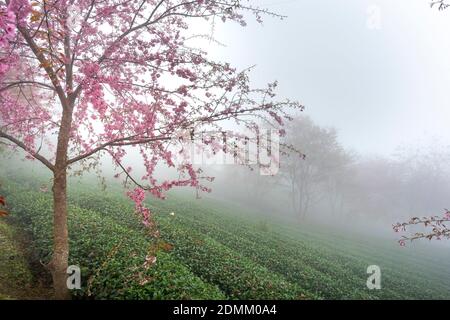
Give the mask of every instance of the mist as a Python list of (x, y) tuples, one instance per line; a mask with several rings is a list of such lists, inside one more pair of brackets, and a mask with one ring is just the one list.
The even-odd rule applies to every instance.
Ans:
[[(243, 159), (228, 158), (221, 151), (205, 154), (190, 141), (181, 148), (189, 151), (194, 168), (199, 170), (201, 184), (174, 188), (163, 193), (168, 205), (160, 205), (160, 199), (148, 195), (145, 203), (152, 214), (165, 223), (169, 213), (174, 221), (186, 213), (190, 228), (203, 218), (202, 210), (210, 211), (218, 217), (225, 211), (237, 226), (243, 221), (254, 223), (248, 228), (265, 239), (273, 237), (278, 241), (275, 250), (291, 240), (277, 238), (287, 230), (304, 235), (303, 241), (320, 243), (311, 252), (320, 252), (319, 245), (333, 252), (333, 238), (346, 243), (341, 250), (352, 256), (352, 245), (368, 252), (364, 262), (384, 266), (382, 247), (391, 250), (386, 255), (402, 257), (402, 262), (386, 260), (398, 266), (397, 272), (416, 258), (434, 265), (450, 265), (448, 232), (434, 241), (404, 238), (396, 227), (397, 223), (412, 222), (411, 233), (428, 231), (413, 219), (444, 216), (450, 207), (450, 65), (450, 11), (438, 11), (426, 0), (350, 0), (344, 1), (258, 0), (257, 7), (265, 7), (283, 17), (265, 17), (262, 24), (252, 21), (244, 28), (231, 24), (212, 21), (193, 23), (192, 32), (207, 35), (190, 40), (192, 44), (206, 50), (211, 57), (220, 61), (228, 61), (240, 70), (251, 68), (250, 76), (255, 87), (262, 86), (275, 80), (279, 83), (277, 96), (300, 101), (305, 107), (304, 111), (288, 112), (293, 119), (283, 123), (283, 132), (261, 150), (259, 145), (246, 144)], [(136, 187), (129, 178), (145, 186), (147, 169), (138, 147), (126, 146), (128, 151), (121, 161), (121, 167), (105, 152), (69, 167), (69, 200), (81, 198), (93, 190), (102, 194), (119, 192), (125, 205), (117, 205), (121, 214), (131, 208), (127, 194)], [(44, 165), (27, 159), (24, 151), (17, 148), (12, 152), (0, 145), (0, 170), (3, 185), (15, 176), (34, 181), (33, 191), (49, 193), (53, 177)], [(170, 145), (167, 150), (179, 156), (172, 167), (160, 159), (152, 177), (157, 181), (178, 180), (180, 173), (177, 166), (183, 162), (180, 146)], [(187, 250), (180, 253), (190, 271), (197, 275), (203, 267), (188, 259)], [(218, 218), (214, 227), (201, 229), (215, 244), (221, 240), (212, 237), (223, 221)], [(435, 276), (443, 292), (450, 292), (450, 277)], [(247, 134), (238, 124), (230, 122), (221, 127)], [(39, 152), (51, 160), (54, 150), (44, 145)], [(191, 244), (179, 243), (174, 235), (167, 243), (187, 249)], [(211, 276), (212, 283), (228, 294), (226, 285)], [(230, 237), (239, 227), (230, 223), (231, 228), (223, 233)], [(335, 271), (324, 271), (325, 276), (336, 277)], [(46, 136), (47, 140), (55, 144), (56, 136)], [(260, 164), (262, 155), (271, 163)], [(246, 253), (245, 258), (257, 260), (254, 255)], [(169, 83), (168, 87), (177, 87), (180, 83)], [(289, 259), (297, 273), (298, 265)], [(198, 277), (206, 283), (209, 276)], [(223, 247), (237, 245), (231, 241)], [(312, 269), (320, 269), (314, 261)], [(328, 292), (319, 292), (328, 299)], [(249, 156), (259, 161), (247, 161)], [(23, 178), (24, 171), (30, 178)]]
[[(392, 224), (417, 216), (439, 215), (449, 206), (448, 195), (450, 191), (449, 161), (450, 153), (450, 129), (448, 125), (450, 94), (448, 89), (450, 42), (446, 39), (450, 21), (448, 14), (429, 9), (427, 1), (420, 0), (384, 1), (348, 1), (344, 4), (337, 1), (268, 1), (259, 1), (259, 5), (282, 15), (283, 19), (265, 19), (262, 25), (251, 20), (245, 31), (231, 24), (194, 23), (192, 32), (207, 34), (209, 38), (194, 38), (191, 42), (197, 46), (208, 47), (210, 56), (227, 61), (242, 69), (252, 67), (251, 80), (259, 86), (276, 79), (279, 83), (279, 95), (300, 100), (306, 107), (304, 112), (293, 115), (294, 121), (288, 124), (288, 133), (282, 140), (295, 146), (307, 158), (301, 159), (295, 155), (281, 156), (278, 173), (264, 176), (256, 165), (216, 164), (205, 154), (195, 165), (216, 180), (205, 183), (211, 190), (211, 194), (185, 188), (181, 189), (199, 200), (210, 197), (242, 206), (274, 220), (285, 220), (299, 224), (313, 223), (342, 228), (351, 232), (360, 230), (376, 232), (392, 238)], [(120, 180), (111, 178), (120, 172), (111, 158), (103, 154), (90, 170), (92, 175), (120, 185)], [(133, 167), (133, 175), (138, 179), (146, 173), (137, 149), (130, 148), (122, 164)], [(177, 171), (159, 163), (155, 175), (157, 179), (176, 179)], [(71, 169), (76, 173), (87, 168), (74, 165)], [(44, 145), (41, 153), (49, 155)], [(46, 137), (55, 144), (55, 137)], [(296, 168), (304, 173), (292, 173)], [(234, 124), (230, 128), (241, 130)]]

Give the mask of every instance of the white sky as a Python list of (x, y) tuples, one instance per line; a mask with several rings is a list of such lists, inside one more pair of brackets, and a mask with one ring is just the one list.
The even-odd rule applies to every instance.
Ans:
[[(442, 12), (429, 7), (430, 0), (259, 0), (254, 2), (287, 16), (283, 21), (267, 17), (263, 26), (252, 23), (246, 28), (220, 23), (216, 26), (215, 37), (227, 46), (212, 48), (212, 54), (241, 68), (257, 64), (253, 74), (254, 83), (260, 85), (276, 79), (280, 82), (280, 97), (287, 97), (299, 100), (308, 107), (304, 113), (310, 115), (317, 124), (337, 127), (342, 144), (362, 154), (369, 153), (391, 154), (398, 145), (405, 143), (414, 145), (438, 137), (450, 145), (450, 10)], [(379, 13), (379, 29), (368, 28), (377, 23), (377, 9)]]

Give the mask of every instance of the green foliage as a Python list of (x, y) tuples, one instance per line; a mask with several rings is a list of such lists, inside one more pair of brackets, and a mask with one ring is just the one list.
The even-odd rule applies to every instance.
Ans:
[(18, 248), (19, 243), (16, 243), (15, 230), (10, 225), (6, 223), (5, 219), (0, 219), (0, 295), (0, 299), (6, 299), (11, 296), (16, 296), (20, 297), (20, 288), (29, 288), (32, 282), (32, 274), (31, 274), (26, 261)]
[[(84, 209), (71, 205), (69, 211), (69, 226), (71, 251), (69, 264), (80, 266), (82, 273), (82, 290), (74, 292), (76, 296), (102, 299), (225, 299), (224, 294), (216, 287), (206, 283), (191, 273), (189, 269), (167, 252), (158, 251), (156, 255), (157, 259), (156, 263), (148, 268), (144, 265), (148, 254), (153, 246), (153, 242), (144, 233), (133, 230), (109, 218), (102, 216), (95, 211)], [(46, 194), (20, 190), (14, 190), (10, 188), (7, 193), (12, 205), (12, 214), (19, 217), (25, 227), (34, 237), (34, 249), (43, 261), (49, 260), (52, 250), (52, 214), (51, 210), (52, 204), (50, 197)]]
[[(134, 214), (133, 205), (121, 192), (101, 192), (90, 186), (81, 185), (70, 188), (70, 214), (69, 221), (71, 254), (70, 263), (82, 266), (83, 290), (76, 294), (81, 297), (127, 299), (201, 299), (205, 298), (262, 299), (449, 299), (450, 287), (446, 271), (450, 264), (437, 263), (432, 256), (422, 252), (420, 257), (376, 243), (330, 233), (322, 234), (297, 226), (287, 226), (265, 221), (261, 223), (259, 218), (237, 217), (218, 204), (202, 201), (201, 205), (182, 198), (176, 198), (164, 201), (150, 199), (147, 204), (154, 213), (161, 232), (161, 240), (157, 243), (150, 239), (138, 217)], [(26, 188), (9, 186), (3, 190), (12, 206), (12, 215), (20, 217), (29, 232), (34, 235), (35, 249), (41, 259), (48, 262), (51, 252), (51, 200), (49, 194), (29, 190), (39, 190), (40, 182), (27, 182)], [(382, 290), (368, 290), (366, 286), (366, 267), (372, 264), (382, 265)], [(144, 267), (146, 257), (150, 256), (156, 251), (157, 262), (148, 269)]]
[(52, 290), (38, 280), (36, 276), (36, 270), (28, 262), (29, 251), (26, 246), (26, 238), (14, 219), (10, 218), (0, 219), (0, 300), (7, 299), (43, 299), (51, 297)]
[[(270, 272), (269, 279), (280, 276), (298, 287), (287, 293), (296, 298), (351, 299), (438, 299), (450, 297), (449, 284), (443, 284), (440, 278), (430, 286), (430, 279), (423, 276), (420, 271), (430, 272), (426, 265), (421, 268), (423, 261), (409, 263), (406, 256), (401, 258), (403, 252), (370, 245), (360, 245), (360, 239), (343, 239), (332, 234), (326, 235), (303, 229), (299, 231), (283, 225), (271, 224), (270, 230), (261, 231), (260, 219), (250, 219), (231, 215), (215, 203), (215, 209), (209, 204), (198, 205), (189, 200), (176, 198), (166, 201), (150, 200), (148, 204), (156, 215), (163, 237), (176, 244), (174, 251), (194, 272), (207, 281), (216, 284), (231, 297), (243, 296), (232, 291), (243, 286), (231, 280), (221, 280), (228, 277), (234, 279), (225, 271), (229, 268), (226, 261), (232, 261), (234, 271), (242, 280), (246, 274), (243, 269), (237, 269), (242, 261), (263, 267)], [(132, 204), (120, 198), (102, 195), (95, 202), (96, 210), (122, 220), (132, 216)], [(368, 290), (366, 286), (367, 275), (366, 268), (373, 264), (381, 264), (383, 269), (383, 290)], [(85, 200), (88, 195), (75, 191), (75, 198), (81, 200), (80, 205), (94, 205)], [(126, 223), (139, 228), (139, 220), (129, 218)], [(223, 267), (215, 274), (215, 257)], [(234, 257), (227, 260), (227, 250), (232, 250)], [(170, 216), (169, 212), (175, 212), (175, 216)], [(396, 243), (391, 243), (397, 250)]]
[[(215, 284), (232, 299), (291, 299), (304, 298), (308, 293), (296, 285), (285, 280), (281, 275), (274, 273), (219, 242), (182, 224), (176, 219), (167, 214), (157, 214), (162, 238), (173, 245), (173, 254), (206, 282)], [(88, 201), (86, 194), (78, 194), (71, 198), (81, 206), (94, 207), (96, 211), (105, 213), (117, 221), (121, 221), (137, 230), (142, 229), (138, 220), (134, 218), (131, 204), (123, 200), (118, 200), (108, 197), (100, 196), (93, 202)]]

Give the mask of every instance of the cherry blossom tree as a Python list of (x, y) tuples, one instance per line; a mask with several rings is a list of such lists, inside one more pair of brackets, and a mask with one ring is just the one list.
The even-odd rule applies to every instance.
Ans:
[[(251, 6), (250, 1), (228, 0), (34, 0), (8, 0), (0, 2), (0, 140), (13, 149), (22, 149), (29, 159), (41, 162), (53, 175), (54, 224), (53, 255), (48, 267), (52, 274), (56, 298), (61, 299), (70, 297), (65, 284), (69, 252), (67, 218), (67, 175), (76, 163), (85, 168), (99, 162), (101, 156), (109, 156), (120, 171), (118, 177), (135, 184), (137, 188), (129, 192), (146, 225), (153, 226), (151, 212), (142, 205), (146, 192), (158, 197), (164, 197), (164, 192), (176, 186), (190, 186), (207, 190), (201, 183), (198, 171), (188, 157), (183, 157), (185, 139), (196, 141), (196, 147), (215, 151), (236, 152), (236, 140), (243, 139), (236, 127), (259, 131), (262, 123), (280, 130), (292, 109), (303, 109), (299, 103), (288, 100), (275, 100), (276, 82), (264, 88), (251, 88), (248, 70), (238, 71), (228, 63), (215, 61), (191, 41), (196, 35), (190, 29), (194, 19), (212, 24), (229, 21), (245, 26), (245, 19), (253, 16), (259, 23), (264, 15), (283, 18), (266, 10)], [(146, 172), (143, 177), (134, 177), (132, 169), (123, 163), (125, 157), (133, 148), (139, 152)], [(179, 179), (160, 181), (155, 176), (156, 165), (164, 165), (177, 169)], [(222, 139), (198, 139), (204, 131), (226, 132), (230, 127), (234, 129)]]

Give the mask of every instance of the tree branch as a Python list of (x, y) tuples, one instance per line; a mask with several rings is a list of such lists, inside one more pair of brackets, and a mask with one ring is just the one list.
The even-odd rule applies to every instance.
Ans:
[(159, 141), (171, 140), (171, 137), (166, 137), (168, 136), (163, 137), (143, 138), (136, 140), (132, 140), (136, 136), (129, 136), (131, 137), (126, 137), (118, 139), (113, 140), (105, 143), (95, 148), (88, 152), (75, 157), (67, 161), (67, 165), (71, 164), (89, 157), (102, 150), (106, 150), (107, 147), (112, 146), (125, 146), (143, 144)]
[(1, 131), (0, 132), (0, 138), (3, 138), (8, 140), (12, 142), (19, 147), (38, 160), (42, 163), (48, 168), (52, 171), (54, 171), (54, 165), (48, 160), (43, 156), (38, 153), (34, 153), (23, 143), (17, 139)]
[(27, 43), (45, 70), (53, 85), (54, 89), (57, 93), (60, 99), (63, 108), (66, 109), (69, 107), (67, 102), (67, 98), (63, 89), (54, 71), (48, 63), (48, 61), (45, 57), (42, 51), (31, 37), (26, 29), (18, 24), (18, 29), (25, 39)]
[(2, 92), (16, 86), (19, 86), (23, 84), (27, 84), (40, 86), (46, 88), (50, 90), (55, 91), (55, 89), (51, 86), (47, 84), (39, 82), (33, 81), (16, 81), (14, 82), (9, 83), (4, 87), (0, 88), (0, 92)]

